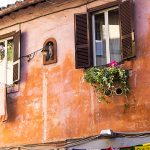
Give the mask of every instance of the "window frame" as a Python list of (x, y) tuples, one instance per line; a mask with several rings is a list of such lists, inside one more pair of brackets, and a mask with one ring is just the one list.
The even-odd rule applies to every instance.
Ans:
[[(93, 45), (92, 26), (92, 14), (96, 12), (111, 8), (116, 6), (119, 7), (119, 14), (120, 34), (120, 47), (122, 56), (122, 60), (120, 64), (131, 59), (136, 58), (136, 48), (134, 28), (134, 1), (132, 0), (117, 0), (115, 1), (106, 3), (95, 7), (89, 8), (88, 8), (86, 12), (83, 12), (74, 14), (74, 18), (75, 44), (75, 68), (78, 69), (85, 69), (91, 67), (93, 67)], [(108, 66), (108, 64), (99, 66), (97, 67), (101, 67)], [(123, 17), (126, 16), (125, 18)]]
[(5, 42), (5, 50), (6, 48), (5, 55), (5, 67), (6, 71), (5, 73), (5, 77), (4, 81), (5, 79), (4, 83), (5, 83), (9, 86), (13, 84), (13, 59), (14, 51), (14, 47), (13, 45), (12, 59), (12, 84), (8, 84), (8, 79), (7, 81), (8, 77), (7, 79), (8, 75), (7, 72), (8, 74), (8, 65), (7, 67), (8, 63), (8, 52), (7, 45), (9, 40), (13, 40), (13, 36), (11, 36), (3, 39), (0, 39), (0, 43), (3, 42)]
[[(13, 54), (12, 58), (13, 70), (13, 74), (12, 78), (13, 76), (12, 84), (7, 85), (7, 93), (16, 92), (18, 91), (19, 82), (21, 77), (20, 66), (21, 61), (20, 61), (21, 45), (21, 31), (19, 30), (15, 31), (9, 32), (8, 33), (0, 35), (0, 41), (4, 41), (12, 39), (13, 43)], [(5, 81), (6, 83), (6, 80)]]
[[(95, 15), (104, 13), (104, 20), (106, 28), (106, 33), (105, 31), (106, 35), (106, 66), (109, 62), (110, 64), (111, 59), (110, 56), (110, 48), (109, 39), (110, 41), (109, 37), (110, 39), (109, 30), (109, 23), (108, 12), (112, 10), (118, 9), (119, 11), (119, 6), (114, 6), (112, 7), (106, 8), (102, 10), (97, 11), (93, 13), (92, 14), (92, 35), (91, 33), (92, 37), (92, 42), (93, 58), (93, 65), (96, 66), (97, 66), (96, 61), (96, 53), (95, 40), (96, 42), (95, 37)], [(120, 23), (119, 25), (119, 31), (120, 29)], [(121, 48), (120, 46), (120, 50), (121, 52)], [(101, 64), (100, 66), (102, 66)]]

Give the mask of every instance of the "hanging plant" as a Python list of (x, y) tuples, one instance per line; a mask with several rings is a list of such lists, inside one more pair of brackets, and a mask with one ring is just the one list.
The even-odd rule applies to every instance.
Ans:
[(127, 96), (127, 95), (129, 92), (128, 80), (129, 74), (128, 76), (128, 71), (120, 67), (117, 63), (117, 62), (114, 61), (109, 64), (109, 67), (105, 67), (101, 68), (95, 67), (90, 68), (85, 71), (84, 79), (93, 86), (96, 90), (96, 91), (100, 96), (99, 95), (99, 100), (105, 100), (106, 97), (111, 97), (114, 93), (117, 95), (123, 95)]

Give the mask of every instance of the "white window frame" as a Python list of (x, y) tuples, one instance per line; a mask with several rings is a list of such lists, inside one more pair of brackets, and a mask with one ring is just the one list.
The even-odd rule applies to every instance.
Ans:
[[(13, 40), (13, 36), (6, 38), (0, 40), (0, 42), (5, 42), (5, 55), (4, 59), (5, 63), (5, 67), (3, 68), (5, 68), (4, 73), (5, 74), (4, 77), (4, 84), (7, 84), (8, 80), (7, 82), (7, 71), (8, 67), (7, 63), (8, 65), (7, 54), (8, 53), (7, 50), (8, 52), (7, 48), (8, 40)], [(12, 54), (13, 56), (14, 54), (14, 48)], [(13, 61), (13, 60), (12, 59), (12, 61)], [(13, 66), (13, 63), (12, 64)], [(12, 80), (13, 82), (13, 79)], [(12, 82), (12, 84), (13, 84), (13, 83)]]
[(109, 33), (109, 26), (108, 15), (108, 11), (118, 9), (120, 8), (117, 6), (115, 7), (114, 7), (102, 10), (103, 11), (99, 11), (93, 14), (92, 17), (92, 26), (93, 40), (93, 62), (94, 66), (98, 65), (96, 63), (96, 53), (95, 40), (96, 42), (95, 35), (95, 15), (99, 14), (104, 13), (104, 18), (106, 29), (106, 62), (107, 64), (110, 63), (110, 53), (109, 40), (109, 36), (110, 38)]

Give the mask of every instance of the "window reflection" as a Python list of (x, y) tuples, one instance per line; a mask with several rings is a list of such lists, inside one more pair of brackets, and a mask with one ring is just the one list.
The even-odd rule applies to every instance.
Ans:
[(96, 53), (95, 51), (96, 55), (96, 64), (101, 65), (107, 64), (106, 63), (106, 42), (105, 29), (106, 31), (105, 26), (104, 13), (99, 14), (95, 15), (95, 45)]
[(111, 10), (108, 12), (109, 26), (109, 43), (110, 55), (110, 59), (111, 61), (114, 60), (118, 62), (122, 61), (121, 60), (120, 42), (120, 37), (119, 22), (119, 14), (118, 9), (113, 9), (115, 10)]
[[(1, 74), (0, 81), (2, 83), (7, 83), (7, 85), (9, 85), (13, 84), (13, 39), (6, 39), (0, 42), (0, 76)], [(8, 57), (5, 57), (6, 56)], [(5, 59), (6, 58), (8, 59)]]
[(7, 43), (7, 60), (9, 61), (13, 61), (13, 40), (11, 39), (12, 40), (8, 40)]
[(5, 55), (5, 42), (0, 42), (0, 61), (2, 61), (4, 59)]
[(12, 78), (13, 80), (13, 39), (11, 39), (7, 41), (7, 84), (9, 85), (13, 83)]
[(94, 65), (98, 66), (101, 65), (105, 65), (111, 61), (114, 60), (118, 62), (122, 61), (121, 60), (120, 40), (120, 36), (119, 21), (119, 13), (118, 8), (112, 8), (114, 9), (110, 9), (104, 10), (104, 11), (94, 15), (94, 24), (95, 22), (94, 28), (95, 32), (94, 43), (94, 59), (96, 64)]

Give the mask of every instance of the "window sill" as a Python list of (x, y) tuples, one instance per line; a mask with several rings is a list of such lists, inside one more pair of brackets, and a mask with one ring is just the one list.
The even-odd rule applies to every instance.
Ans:
[[(118, 62), (118, 65), (126, 70), (132, 70), (133, 68), (133, 61), (131, 58), (130, 60), (126, 60), (124, 61)], [(95, 66), (92, 67), (96, 67), (101, 68), (108, 67), (110, 66), (110, 64), (105, 64), (107, 65)], [(89, 68), (91, 68), (90, 66)], [(86, 67), (85, 69), (87, 69)]]

